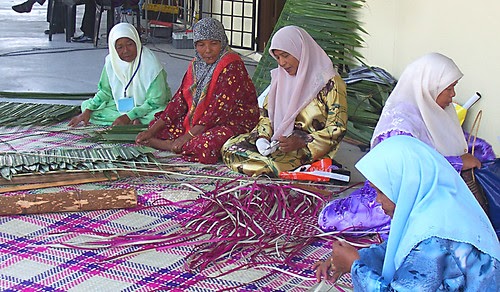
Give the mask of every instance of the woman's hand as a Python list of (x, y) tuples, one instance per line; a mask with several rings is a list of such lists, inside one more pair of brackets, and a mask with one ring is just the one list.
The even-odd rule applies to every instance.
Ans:
[(172, 152), (179, 154), (182, 152), (182, 147), (192, 138), (189, 134), (185, 134), (181, 136), (173, 141), (172, 146), (171, 148)]
[(150, 130), (148, 128), (148, 130), (141, 132), (136, 136), (135, 142), (140, 145), (146, 145), (146, 147), (149, 143), (149, 140), (154, 137), (154, 133)]
[(332, 243), (332, 255), (325, 261), (319, 261), (315, 263), (312, 267), (316, 272), (316, 278), (319, 283), (322, 278), (329, 280), (335, 279), (335, 281), (340, 278), (342, 274), (349, 273), (352, 265), (354, 261), (360, 258), (357, 249), (347, 243), (343, 241), (337, 241)]
[(111, 126), (124, 125), (130, 124), (131, 123), (131, 119), (125, 114), (123, 115), (122, 115), (115, 120)]
[(474, 168), (481, 168), (481, 163), (476, 157), (469, 153), (467, 153), (461, 156), (461, 158), (463, 163), (462, 170), (466, 170)]
[(279, 149), (283, 152), (289, 152), (300, 149), (306, 147), (306, 142), (300, 137), (296, 135), (293, 134), (287, 137), (285, 136), (281, 136), (278, 138), (279, 144)]
[(335, 280), (339, 278), (341, 274), (340, 273), (335, 271), (333, 266), (332, 263), (332, 259), (330, 256), (327, 260), (323, 261), (319, 261), (313, 264), (312, 269), (316, 271), (316, 276), (317, 282), (321, 282), (322, 278), (329, 281), (333, 279), (335, 279)]
[(84, 112), (72, 118), (68, 124), (68, 126), (73, 127), (78, 126), (82, 121), (84, 126), (90, 125), (89, 124), (89, 122), (91, 115), (92, 110), (86, 109)]
[(342, 274), (350, 272), (352, 265), (354, 261), (360, 258), (359, 254), (356, 248), (344, 241), (338, 241), (333, 242), (332, 247), (332, 262), (334, 266), (336, 272), (340, 272)]

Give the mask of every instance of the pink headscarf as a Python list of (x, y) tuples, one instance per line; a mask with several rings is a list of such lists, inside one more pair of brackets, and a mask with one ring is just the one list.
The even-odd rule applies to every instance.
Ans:
[(330, 59), (324, 51), (304, 29), (294, 26), (286, 26), (277, 31), (272, 39), (269, 53), (275, 58), (272, 50), (281, 50), (290, 54), (298, 60), (299, 64), (297, 72), (295, 76), (291, 76), (281, 67), (271, 70), (271, 85), (268, 97), (268, 111), (274, 132), (271, 140), (277, 140), (281, 135), (286, 136), (292, 133), (294, 126), (295, 119), (301, 110), (311, 102), (331, 78), (338, 74), (334, 68)]

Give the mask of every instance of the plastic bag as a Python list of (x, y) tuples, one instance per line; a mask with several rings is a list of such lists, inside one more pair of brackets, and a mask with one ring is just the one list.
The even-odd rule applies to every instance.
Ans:
[(283, 179), (298, 180), (312, 181), (321, 182), (326, 182), (330, 181), (341, 184), (347, 184), (350, 180), (350, 171), (343, 169), (341, 169), (341, 165), (337, 165), (333, 163), (332, 159), (328, 158), (324, 158), (311, 164), (301, 166), (293, 171), (284, 171), (279, 173), (279, 177)]
[(497, 159), (487, 162), (483, 163), (482, 167), (474, 170), (474, 172), (476, 179), (480, 184), (488, 201), (489, 218), (498, 236), (500, 237), (500, 158), (495, 158)]

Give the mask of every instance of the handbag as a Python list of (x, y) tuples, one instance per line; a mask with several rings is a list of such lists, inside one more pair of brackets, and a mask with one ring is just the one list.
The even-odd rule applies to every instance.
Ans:
[[(477, 182), (474, 174), (475, 170), (473, 169), (469, 169), (467, 170), (461, 171), (460, 175), (465, 182), (476, 199), (485, 212), (488, 214), (488, 201), (484, 194), (481, 184)], [(474, 137), (472, 149), (470, 154), (474, 155), (474, 152), (477, 135), (478, 130), (480, 122), (482, 115), (482, 109), (477, 114), (477, 115), (474, 121), (471, 129), (471, 133), (468, 139), (468, 144), (470, 144), (470, 138)], [(475, 129), (475, 133), (473, 135), (472, 133)]]
[(477, 182), (481, 185), (483, 192), (488, 202), (488, 215), (498, 237), (500, 234), (500, 158), (495, 158), (497, 159), (483, 163), (481, 168), (475, 170), (474, 174)]

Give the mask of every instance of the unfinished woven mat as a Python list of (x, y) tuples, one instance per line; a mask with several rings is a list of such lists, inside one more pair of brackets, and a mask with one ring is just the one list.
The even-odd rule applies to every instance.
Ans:
[[(179, 208), (190, 214), (176, 226), (156, 227), (161, 232), (145, 231), (138, 233), (116, 234), (101, 234), (89, 240), (58, 241), (54, 243), (67, 247), (92, 250), (102, 248), (110, 249), (112, 254), (104, 261), (117, 260), (148, 251), (154, 250), (159, 251), (182, 247), (193, 248), (185, 256), (184, 270), (196, 273), (200, 273), (210, 277), (220, 277), (243, 270), (254, 268), (290, 274), (308, 281), (315, 280), (309, 266), (318, 258), (313, 258), (305, 265), (296, 259), (303, 257), (304, 249), (315, 244), (323, 245), (337, 236), (342, 235), (349, 240), (355, 240), (359, 246), (366, 246), (374, 242), (373, 239), (352, 238), (347, 231), (325, 234), (317, 227), (317, 216), (326, 198), (319, 194), (304, 190), (295, 185), (260, 184), (256, 182), (239, 183), (235, 181), (217, 185), (213, 191), (205, 192), (192, 186), (191, 197), (193, 190), (199, 192), (198, 198), (187, 200), (178, 200), (158, 199), (155, 205), (160, 205), (166, 208)], [(71, 232), (89, 235), (88, 230), (75, 230)]]
[[(137, 164), (133, 170), (136, 175), (120, 175), (117, 179), (74, 185), (67, 185), (5, 193), (0, 196), (29, 195), (79, 191), (133, 189), (137, 191), (138, 208), (5, 216), (0, 217), (0, 290), (13, 291), (289, 291), (306, 291), (316, 284), (311, 266), (315, 261), (327, 258), (331, 252), (331, 240), (336, 234), (322, 234), (316, 227), (316, 215), (323, 201), (335, 192), (324, 189), (323, 195), (305, 191), (282, 181), (240, 181), (240, 174), (230, 171), (224, 164), (206, 165), (186, 162), (169, 152), (154, 152), (155, 158), (161, 161), (162, 172), (145, 175)], [(97, 127), (68, 128), (66, 121), (50, 126), (30, 126), (0, 127), (0, 151), (7, 153), (49, 152), (56, 149), (105, 149), (111, 145), (88, 141), (89, 133), (103, 128)], [(353, 288), (346, 274), (334, 287), (328, 282), (329, 291), (347, 291)], [(348, 238), (351, 233), (343, 232), (343, 237), (360, 244), (376, 242), (376, 238), (366, 237)], [(13, 175), (12, 182), (1, 178), (7, 188), (25, 175)], [(35, 182), (41, 182), (41, 177), (52, 179), (46, 175), (31, 176)], [(336, 185), (322, 185), (330, 189), (340, 190)]]

